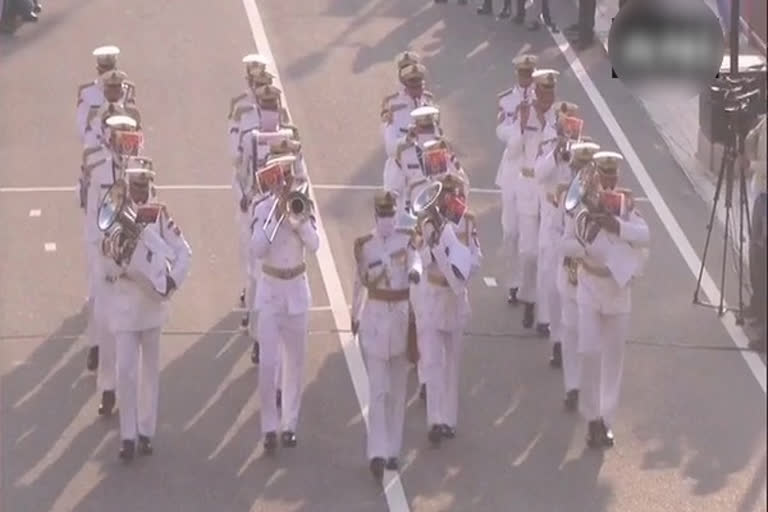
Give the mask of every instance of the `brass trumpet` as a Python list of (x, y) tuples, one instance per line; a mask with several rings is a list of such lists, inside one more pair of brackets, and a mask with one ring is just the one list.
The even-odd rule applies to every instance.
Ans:
[[(304, 182), (297, 188), (286, 193), (275, 201), (263, 226), (268, 242), (272, 243), (281, 226), (288, 217), (292, 223), (300, 223), (309, 216), (313, 207), (312, 202), (308, 196), (309, 184)], [(274, 224), (271, 229), (270, 224)]]

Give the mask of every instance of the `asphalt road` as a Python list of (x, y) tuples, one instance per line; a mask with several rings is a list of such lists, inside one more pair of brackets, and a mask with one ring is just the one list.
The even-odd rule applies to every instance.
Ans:
[[(226, 150), (226, 117), (229, 99), (243, 88), (241, 56), (256, 49), (244, 6), (239, 0), (173, 2), (80, 0), (48, 4), (39, 24), (0, 41), (0, 508), (4, 512), (387, 511), (386, 498), (370, 479), (364, 454), (365, 426), (336, 330), (331, 304), (317, 260), (309, 261), (314, 303), (299, 448), (270, 461), (261, 458), (257, 372), (248, 359), (248, 341), (238, 332), (236, 235)], [(616, 429), (617, 447), (601, 456), (584, 450), (584, 424), (561, 410), (561, 375), (547, 368), (548, 346), (521, 329), (521, 312), (506, 306), (503, 289), (478, 278), (471, 288), (473, 317), (464, 355), (458, 437), (438, 451), (428, 449), (424, 410), (412, 375), (401, 479), (411, 511), (642, 512), (757, 512), (766, 510), (766, 395), (714, 312), (690, 305), (695, 279), (649, 201), (640, 205), (653, 233), (652, 258), (646, 275), (636, 286), (622, 402)], [(256, 0), (295, 121), (300, 128), (319, 210), (348, 303), (352, 294), (352, 239), (371, 228), (370, 188), (380, 185), (384, 156), (378, 125), (379, 100), (394, 88), (393, 58), (407, 46), (423, 55), (445, 125), (476, 188), (491, 189), (501, 150), (494, 136), (495, 94), (512, 80), (511, 58), (526, 44), (561, 75), (559, 97), (580, 104), (588, 132), (608, 149), (616, 148), (613, 137), (546, 30), (535, 34), (474, 15), (467, 6), (434, 6), (425, 0)], [(136, 83), (147, 134), (147, 153), (155, 159), (159, 184), (177, 187), (160, 192), (194, 249), (192, 274), (173, 302), (173, 313), (162, 341), (161, 406), (155, 456), (125, 467), (117, 461), (118, 421), (98, 419), (94, 375), (85, 371), (84, 319), (85, 269), (81, 219), (73, 189), (81, 158), (74, 126), (75, 87), (93, 76), (92, 48), (109, 42), (122, 48), (121, 65)], [(694, 248), (703, 246), (708, 211), (675, 164), (641, 106), (611, 76), (605, 53), (598, 47), (579, 56)], [(501, 282), (499, 195), (481, 190), (470, 195), (486, 257), (481, 275)], [(575, 17), (575, 8), (563, 4), (555, 14), (563, 25)], [(643, 195), (631, 171), (624, 171), (623, 181)], [(707, 265), (717, 280), (718, 258), (711, 255)]]

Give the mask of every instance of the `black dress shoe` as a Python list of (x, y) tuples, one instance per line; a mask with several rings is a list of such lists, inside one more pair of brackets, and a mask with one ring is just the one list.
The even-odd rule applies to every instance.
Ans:
[(274, 453), (278, 445), (276, 432), (272, 431), (266, 433), (263, 443), (265, 452), (269, 454)]
[(252, 347), (251, 356), (251, 360), (253, 364), (258, 364), (260, 360), (260, 350), (258, 341), (254, 341)]
[(557, 342), (553, 344), (552, 355), (550, 359), (550, 367), (557, 369), (562, 368), (562, 347), (561, 342)]
[(449, 426), (449, 425), (444, 424), (442, 425), (441, 426), (441, 432), (443, 437), (449, 439), (454, 439), (456, 435), (456, 431), (455, 428)]
[(384, 458), (380, 457), (375, 457), (371, 459), (369, 467), (372, 474), (375, 479), (380, 482), (383, 477), (384, 469), (386, 465)]
[(297, 447), (297, 438), (294, 432), (288, 431), (284, 431), (281, 436), (281, 443), (283, 447)]
[(126, 462), (130, 462), (134, 458), (135, 452), (135, 442), (132, 440), (123, 440), (121, 449), (119, 453), (119, 458)]
[(525, 20), (525, 14), (523, 13), (518, 13), (513, 17), (511, 21), (516, 24), (520, 25), (524, 24)]
[(442, 433), (442, 429), (440, 425), (433, 425), (428, 434), (428, 440), (432, 443), (433, 447), (438, 447), (440, 444), (443, 436)]
[(420, 388), (419, 397), (422, 400), (426, 401), (427, 397), (427, 395), (426, 384), (421, 384)]
[(588, 429), (586, 441), (588, 447), (595, 449), (599, 448), (603, 446), (603, 439), (602, 424), (600, 420), (593, 420), (588, 423)]
[(397, 458), (395, 457), (389, 457), (391, 458), (387, 459), (386, 465), (386, 469), (392, 471), (397, 471), (399, 468), (399, 463)]
[(505, 6), (499, 13), (497, 17), (499, 20), (503, 20), (508, 19), (512, 16), (511, 8), (509, 6)]
[(509, 291), (507, 302), (510, 305), (515, 306), (519, 303), (518, 302), (517, 296), (518, 288), (510, 288)]
[(280, 409), (282, 405), (282, 393), (281, 389), (277, 389), (276, 394), (276, 405), (278, 409)]
[(534, 304), (525, 302), (524, 306), (525, 308), (523, 317), (522, 326), (527, 329), (532, 328), (534, 321)]
[(605, 447), (613, 447), (615, 442), (613, 431), (605, 424), (604, 420), (600, 419), (600, 424), (602, 436), (602, 445)]
[(138, 451), (140, 455), (144, 455), (148, 456), (153, 454), (153, 448), (150, 437), (139, 435), (138, 444)]
[(578, 407), (578, 402), (579, 390), (571, 390), (566, 393), (566, 397), (564, 401), (565, 409), (569, 412), (575, 412)]
[(92, 372), (97, 370), (99, 361), (99, 346), (93, 346), (89, 348), (87, 355), (86, 364), (87, 369)]
[(538, 335), (543, 338), (546, 338), (550, 336), (550, 331), (549, 324), (545, 323), (538, 323), (536, 329)]
[(246, 303), (246, 291), (244, 287), (241, 292), (239, 298), (239, 302), (241, 307), (245, 307)]
[(102, 395), (101, 402), (98, 409), (98, 414), (102, 416), (111, 415), (113, 411), (116, 401), (115, 391), (103, 391)]
[(241, 327), (243, 328), (247, 328), (249, 324), (249, 314), (247, 313), (242, 317), (241, 322)]
[(21, 17), (22, 20), (26, 22), (37, 22), (39, 21), (39, 17), (33, 12), (28, 12), (30, 13), (23, 14)]
[(478, 15), (489, 15), (493, 13), (492, 7), (489, 2), (485, 2), (484, 4), (478, 7), (476, 11)]

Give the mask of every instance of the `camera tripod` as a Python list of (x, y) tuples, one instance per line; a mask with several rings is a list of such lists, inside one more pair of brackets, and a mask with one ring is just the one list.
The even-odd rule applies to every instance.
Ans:
[[(746, 132), (744, 128), (744, 115), (749, 105), (746, 101), (725, 108), (728, 121), (728, 139), (724, 148), (707, 229), (707, 233), (693, 301), (694, 304), (717, 309), (720, 317), (727, 311), (736, 313), (736, 325), (744, 325), (744, 247), (745, 237), (744, 229), (746, 224), (747, 236), (751, 236), (750, 214), (746, 178), (741, 168), (736, 169), (737, 157), (744, 154), (744, 141)], [(724, 195), (724, 205), (725, 215), (720, 282), (720, 296), (718, 305), (703, 302), (698, 298), (715, 221), (715, 217), (721, 195)], [(739, 202), (738, 232), (734, 234), (738, 237), (738, 308), (728, 308), (724, 306), (725, 299), (728, 252), (731, 241), (731, 222), (733, 210), (734, 186), (738, 186)]]

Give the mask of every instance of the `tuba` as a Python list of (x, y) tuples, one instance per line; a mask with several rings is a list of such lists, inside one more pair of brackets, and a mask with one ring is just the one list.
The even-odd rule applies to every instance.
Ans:
[(590, 162), (575, 175), (570, 184), (564, 198), (564, 209), (566, 213), (574, 218), (576, 238), (583, 244), (591, 243), (597, 235), (600, 226), (590, 219), (590, 214), (600, 210), (600, 197), (602, 190), (597, 169), (594, 163)]
[[(118, 180), (109, 189), (100, 203), (97, 218), (98, 228), (106, 235), (102, 246), (104, 254), (114, 260), (116, 264), (124, 269), (125, 276), (164, 300), (170, 296), (167, 277), (170, 271), (170, 261), (173, 257), (173, 252), (160, 235), (145, 227), (151, 223), (163, 221), (158, 219), (160, 205), (150, 205), (146, 207), (148, 212), (155, 212), (149, 216), (144, 215), (145, 210), (132, 201), (128, 192), (128, 184), (126, 180)], [(136, 257), (140, 243), (145, 248), (146, 258)]]
[(434, 181), (425, 186), (413, 199), (411, 209), (413, 215), (416, 219), (418, 225), (423, 225), (427, 220), (431, 220), (434, 224), (436, 233), (440, 233), (445, 222), (440, 210), (439, 201), (443, 188), (443, 184), (439, 181)]

